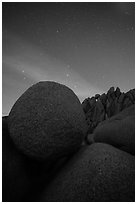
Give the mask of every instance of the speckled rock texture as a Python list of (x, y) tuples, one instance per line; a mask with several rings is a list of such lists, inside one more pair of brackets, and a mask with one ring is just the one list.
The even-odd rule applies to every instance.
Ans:
[(112, 146), (107, 144), (96, 143), (91, 145), (83, 147), (79, 152), (75, 154), (73, 158), (68, 162), (51, 183), (46, 190), (42, 193), (40, 201), (45, 202), (134, 202), (135, 198), (135, 161), (133, 156)]
[(93, 97), (93, 95), (91, 98), (87, 98), (82, 102), (82, 106), (86, 116), (86, 120), (88, 125), (88, 133), (93, 133), (94, 129), (98, 126), (99, 123), (117, 114), (127, 108), (135, 104), (135, 89), (132, 89), (125, 93), (120, 91), (120, 87), (119, 89), (117, 86), (116, 91), (114, 87), (112, 87), (107, 91), (106, 95), (105, 93), (101, 94), (103, 95), (97, 94)]
[(16, 102), (12, 108), (8, 117), (2, 117), (2, 201), (5, 202), (85, 202), (135, 202), (135, 104), (135, 89), (123, 94), (117, 86), (116, 91), (113, 86), (108, 90), (107, 94), (97, 94), (93, 97), (84, 100), (82, 104), (72, 90), (61, 84), (49, 81), (37, 83), (28, 89)]
[[(94, 138), (94, 142), (101, 142), (110, 144), (116, 147), (134, 155), (135, 153), (135, 106), (133, 105), (128, 108), (125, 109), (118, 114), (104, 121), (97, 126), (92, 135), (89, 135)], [(90, 140), (90, 137), (87, 138)], [(92, 144), (92, 139), (91, 142)]]
[(24, 156), (15, 148), (13, 142), (10, 137), (9, 134), (7, 122), (7, 118), (9, 117), (3, 117), (2, 120), (2, 201), (5, 202), (21, 201), (29, 190), (30, 186), (30, 182), (28, 178), (28, 176), (25, 170), (26, 169), (25, 160)]
[(39, 194), (45, 186), (49, 185), (48, 184), (53, 178), (64, 164), (66, 162), (67, 158), (62, 158), (53, 162), (52, 161), (46, 162), (37, 161), (30, 158), (20, 152), (16, 147), (11, 139), (9, 134), (7, 122), (8, 116), (4, 117), (2, 117), (2, 201), (5, 202), (24, 202), (35, 201)]
[(75, 151), (79, 148), (87, 132), (87, 125), (85, 119), (85, 115), (82, 108), (79, 100), (72, 90), (64, 85), (54, 82), (48, 81), (44, 81), (36, 84), (29, 88), (16, 102), (12, 108), (9, 115), (8, 122), (9, 129), (11, 137), (15, 144), (17, 148), (25, 154), (34, 159), (41, 160), (54, 160), (57, 158), (70, 154)]

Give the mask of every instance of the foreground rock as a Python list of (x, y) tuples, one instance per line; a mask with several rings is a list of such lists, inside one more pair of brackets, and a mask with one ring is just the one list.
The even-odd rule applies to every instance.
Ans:
[(107, 144), (96, 143), (89, 146), (84, 147), (67, 163), (54, 180), (42, 194), (40, 201), (45, 202), (107, 202), (134, 202), (135, 198), (135, 164), (134, 157), (127, 153), (119, 150)]
[(3, 117), (2, 120), (2, 201), (5, 202), (22, 202), (35, 201), (35, 200), (39, 195), (39, 194), (42, 190), (53, 178), (64, 164), (68, 158), (62, 158), (54, 162), (41, 162), (33, 160), (29, 158), (20, 152), (15, 146), (12, 140), (11, 139), (9, 134), (7, 121), (8, 117)]
[(35, 159), (40, 160), (54, 160), (57, 158), (70, 154), (75, 151), (79, 148), (86, 134), (87, 130), (87, 125), (85, 119), (85, 115), (82, 108), (79, 100), (72, 90), (65, 86), (54, 82), (46, 81), (44, 82), (40, 82), (34, 85), (27, 90), (16, 102), (12, 108), (8, 119), (8, 123), (10, 135), (16, 146), (20, 150), (25, 154)]
[(29, 190), (30, 186), (30, 182), (28, 178), (28, 176), (25, 169), (26, 169), (25, 160), (24, 156), (15, 148), (13, 142), (10, 137), (9, 134), (7, 122), (7, 118), (9, 117), (3, 117), (2, 122), (2, 200), (3, 202), (22, 201), (24, 197), (27, 193)]

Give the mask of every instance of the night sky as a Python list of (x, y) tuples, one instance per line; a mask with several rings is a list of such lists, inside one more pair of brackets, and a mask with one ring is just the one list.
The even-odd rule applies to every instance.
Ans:
[(43, 80), (47, 80), (56, 81), (64, 84), (71, 88), (77, 95), (81, 101), (98, 93), (105, 93), (111, 86), (118, 87), (125, 92), (135, 87), (135, 7), (135, 3), (122, 3), (118, 2), (112, 3), (75, 2), (58, 2), (50, 3), (46, 2), (40, 3), (31, 2), (31, 3), (24, 2), (8, 3), (4, 2), (2, 6), (2, 80), (3, 100), (2, 98), (3, 108), (3, 115), (7, 115), (17, 99), (28, 87), (37, 82)]

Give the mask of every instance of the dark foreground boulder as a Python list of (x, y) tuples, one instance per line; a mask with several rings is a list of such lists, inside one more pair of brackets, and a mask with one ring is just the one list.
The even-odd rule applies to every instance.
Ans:
[(87, 125), (85, 119), (85, 115), (82, 108), (81, 104), (79, 100), (72, 90), (65, 86), (58, 83), (53, 82), (49, 81), (41, 82), (34, 85), (27, 90), (16, 102), (12, 108), (8, 118), (8, 122), (10, 134), (11, 137), (18, 149), (28, 156), (38, 160), (54, 160), (57, 158), (70, 154), (75, 151), (79, 148), (86, 134), (87, 130)]
[(62, 158), (56, 161), (52, 162), (42, 162), (33, 160), (29, 158), (20, 152), (15, 146), (9, 134), (7, 122), (8, 117), (3, 117), (2, 120), (2, 201), (5, 202), (24, 202), (35, 201), (35, 200), (39, 195), (45, 185), (49, 185), (48, 184), (53, 178), (64, 164), (68, 158)]
[(83, 147), (79, 152), (75, 154), (73, 158), (67, 163), (57, 176), (51, 183), (46, 190), (42, 193), (40, 201), (45, 202), (107, 202), (134, 202), (135, 198), (135, 165), (134, 156), (122, 151), (107, 144), (95, 143), (95, 144), (88, 146)]
[(29, 190), (30, 186), (30, 182), (29, 180), (25, 168), (26, 170), (25, 160), (24, 156), (15, 148), (13, 142), (10, 137), (9, 134), (7, 122), (7, 117), (3, 117), (2, 120), (2, 201), (5, 202), (22, 201), (24, 197), (27, 193)]
[(87, 137), (87, 140), (92, 143), (94, 138), (94, 142), (101, 142), (110, 144), (118, 148), (134, 155), (135, 153), (135, 106), (133, 105), (128, 108), (127, 108), (118, 114), (103, 122), (99, 124), (92, 134)]

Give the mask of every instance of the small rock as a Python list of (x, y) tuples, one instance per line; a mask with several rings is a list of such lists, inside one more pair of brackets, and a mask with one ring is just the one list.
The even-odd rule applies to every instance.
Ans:
[(90, 105), (90, 109), (93, 109), (95, 107), (96, 101), (95, 97), (92, 97), (89, 101)]
[(120, 89), (121, 88), (117, 87), (115, 93), (116, 97), (119, 98), (120, 94), (121, 94)]
[(134, 97), (131, 91), (129, 91), (126, 93), (126, 97), (128, 97), (132, 103), (133, 105), (135, 102)]
[(98, 99), (100, 96), (100, 94), (96, 94), (95, 97), (95, 99)]
[(82, 103), (82, 107), (85, 113), (87, 113), (90, 108), (89, 99), (85, 99)]
[(100, 97), (100, 99), (104, 107), (106, 107), (107, 96), (104, 92)]
[(111, 104), (114, 99), (115, 101), (116, 95), (115, 97), (114, 87), (111, 87), (107, 93), (107, 99), (108, 99)]
[(124, 100), (125, 96), (124, 92), (123, 94), (122, 92), (118, 100), (118, 102), (122, 104)]
[(130, 99), (131, 98), (127, 97), (127, 94), (126, 96), (123, 103), (123, 109), (130, 107), (132, 104), (133, 106), (133, 104)]

